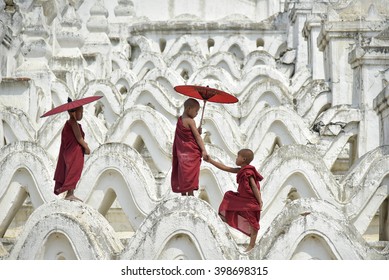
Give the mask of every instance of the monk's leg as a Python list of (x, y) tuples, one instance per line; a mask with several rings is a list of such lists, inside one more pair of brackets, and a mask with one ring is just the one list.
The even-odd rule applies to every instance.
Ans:
[(83, 201), (74, 195), (74, 190), (68, 190), (66, 195), (65, 198), (66, 200), (75, 201), (81, 201), (81, 202)]
[(259, 231), (255, 229), (250, 226), (250, 231), (251, 233), (250, 238), (250, 242), (248, 246), (245, 251), (246, 252), (250, 251), (251, 250), (255, 247), (256, 240), (258, 232)]
[(225, 217), (219, 213), (219, 217), (223, 220), (222, 221), (226, 223), (227, 221)]
[(194, 196), (194, 191), (193, 190), (188, 192), (188, 196)]

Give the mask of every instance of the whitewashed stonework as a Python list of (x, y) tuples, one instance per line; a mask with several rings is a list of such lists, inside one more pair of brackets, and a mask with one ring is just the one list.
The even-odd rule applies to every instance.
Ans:
[[(158, 0), (0, 0), (0, 259), (340, 259), (389, 259), (389, 24), (389, 6), (386, 0), (279, 0)], [(235, 176), (220, 171), (204, 162), (201, 167), (200, 190), (194, 197), (180, 197), (170, 190), (171, 150), (176, 121), (186, 97), (175, 92), (172, 87), (183, 84), (209, 85), (234, 94), (240, 102), (226, 105), (207, 103), (204, 119), (204, 140), (210, 156), (232, 165), (238, 150), (246, 146), (255, 152), (254, 164), (265, 178), (261, 185), (264, 204), (256, 248), (248, 254), (242, 253), (249, 239), (222, 222), (216, 212), (226, 190), (236, 190)], [(66, 201), (53, 194), (53, 176), (59, 149), (61, 130), (67, 118), (67, 113), (41, 119), (44, 112), (65, 102), (68, 96), (74, 99), (103, 94), (102, 99), (85, 107), (82, 123), (92, 154), (86, 157), (83, 173), (75, 193), (84, 203)]]

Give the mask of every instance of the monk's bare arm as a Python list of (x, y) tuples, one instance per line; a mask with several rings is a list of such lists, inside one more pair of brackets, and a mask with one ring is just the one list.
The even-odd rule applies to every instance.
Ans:
[(255, 180), (253, 176), (250, 176), (249, 179), (249, 183), (253, 193), (259, 204), (261, 209), (262, 209), (263, 202), (261, 196), (261, 194), (256, 184)]
[(83, 138), (78, 124), (75, 120), (71, 119), (70, 118), (70, 122), (73, 132), (78, 143), (84, 148), (85, 154), (90, 154), (90, 150), (88, 145)]
[(205, 159), (208, 157), (208, 153), (207, 152), (203, 141), (197, 127), (196, 126), (195, 122), (193, 119), (189, 119), (188, 118), (187, 123), (193, 134), (196, 141), (200, 148), (202, 152), (202, 156), (204, 160)]
[(234, 173), (238, 173), (240, 169), (241, 168), (235, 167), (231, 167), (227, 166), (220, 162), (214, 160), (209, 157), (207, 161), (219, 169), (227, 172)]

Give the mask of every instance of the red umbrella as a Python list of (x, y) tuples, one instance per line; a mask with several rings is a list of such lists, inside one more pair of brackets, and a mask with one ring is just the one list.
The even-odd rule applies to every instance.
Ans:
[(90, 103), (99, 99), (103, 97), (104, 96), (90, 96), (92, 97), (88, 97), (77, 100), (72, 101), (59, 106), (54, 108), (43, 115), (40, 118), (45, 117), (59, 113), (63, 112), (80, 107), (86, 104)]
[(200, 128), (203, 118), (205, 109), (205, 105), (207, 101), (218, 103), (235, 103), (239, 100), (234, 96), (230, 94), (220, 90), (213, 88), (201, 86), (191, 85), (184, 85), (180, 86), (173, 87), (176, 91), (187, 96), (202, 100), (204, 101), (204, 105), (200, 122)]

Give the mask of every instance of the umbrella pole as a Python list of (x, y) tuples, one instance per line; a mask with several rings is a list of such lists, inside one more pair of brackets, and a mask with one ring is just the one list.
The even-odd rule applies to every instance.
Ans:
[(204, 115), (205, 110), (206, 100), (204, 100), (203, 111), (202, 109), (202, 114), (200, 122), (199, 128), (201, 128)]

